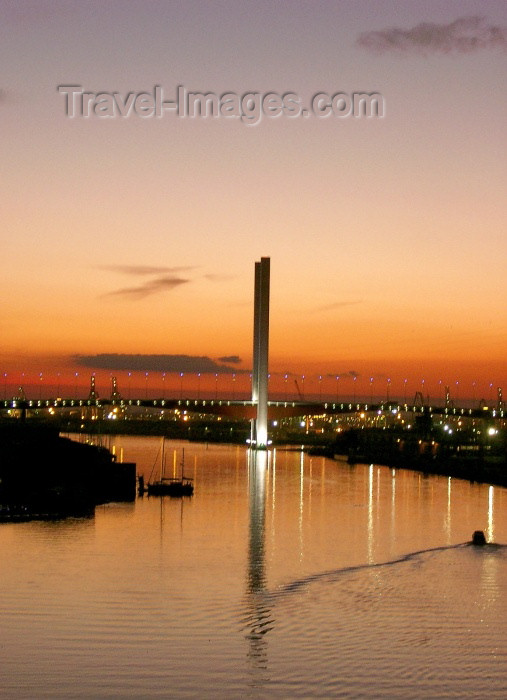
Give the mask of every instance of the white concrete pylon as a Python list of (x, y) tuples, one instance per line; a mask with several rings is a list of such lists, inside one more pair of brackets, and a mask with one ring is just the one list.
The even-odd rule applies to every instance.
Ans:
[(257, 449), (266, 449), (268, 441), (268, 373), (269, 335), (270, 272), (270, 258), (263, 257), (260, 262), (255, 263), (254, 319), (254, 336), (252, 382), (252, 402), (257, 405), (257, 416), (252, 431), (252, 439)]

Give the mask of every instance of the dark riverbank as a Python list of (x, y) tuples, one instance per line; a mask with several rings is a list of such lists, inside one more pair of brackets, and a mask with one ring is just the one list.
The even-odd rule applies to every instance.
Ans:
[(95, 506), (106, 502), (131, 500), (135, 499), (135, 464), (117, 464), (110, 452), (105, 448), (80, 444), (69, 439), (59, 437), (58, 428), (19, 422), (0, 423), (0, 518), (7, 519), (10, 514), (18, 519), (32, 516), (49, 517), (61, 517), (92, 514)]
[(369, 428), (362, 430), (352, 429), (343, 433), (336, 439), (323, 446), (310, 448), (310, 452), (331, 457), (346, 456), (351, 465), (358, 463), (374, 463), (399, 468), (409, 469), (427, 474), (450, 476), (475, 482), (486, 483), (507, 487), (507, 452), (505, 440), (501, 435), (495, 440), (473, 438), (469, 435), (443, 435), (435, 429), (409, 431), (405, 430), (386, 430)]
[[(163, 436), (167, 438), (203, 442), (245, 445), (250, 433), (249, 421), (231, 420), (160, 420), (146, 418), (133, 420), (73, 420), (29, 421), (25, 423), (6, 421), (0, 424), (0, 439), (11, 431), (20, 438), (11, 462), (19, 466), (20, 462), (26, 465), (25, 483), (35, 485), (39, 478), (39, 488), (47, 493), (61, 481), (65, 491), (92, 493), (83, 500), (89, 504), (111, 500), (125, 500), (112, 493), (109, 484), (122, 479), (115, 474), (115, 464), (108, 450), (75, 443), (63, 448), (64, 442), (54, 442), (59, 432), (91, 435)], [(311, 453), (332, 457), (345, 454), (351, 464), (364, 462), (414, 470), (427, 474), (445, 475), (472, 481), (507, 487), (507, 449), (503, 430), (489, 440), (486, 430), (480, 435), (467, 432), (445, 433), (424, 419), (416, 422), (412, 430), (403, 429), (351, 428), (339, 433), (304, 432), (277, 428), (273, 433), (273, 444), (302, 446)], [(57, 463), (78, 465), (74, 475), (80, 487), (65, 486), (69, 478), (64, 469), (51, 464), (51, 455), (58, 456)], [(0, 476), (8, 451), (8, 447), (0, 461)], [(41, 469), (52, 477), (41, 481)], [(4, 502), (0, 483), (0, 505)], [(18, 491), (25, 496), (25, 485)], [(76, 446), (87, 451), (77, 453)], [(84, 461), (86, 469), (79, 465)], [(11, 466), (11, 473), (17, 471)]]
[(188, 440), (198, 442), (209, 442), (243, 444), (250, 436), (250, 425), (248, 421), (230, 420), (225, 419), (208, 421), (204, 420), (193, 419), (186, 422), (182, 420), (162, 420), (154, 418), (138, 418), (126, 420), (107, 420), (101, 419), (69, 420), (61, 419), (57, 421), (53, 420), (51, 424), (57, 427), (61, 433), (80, 433), (88, 435), (118, 435), (141, 436), (158, 436), (170, 439)]
[[(62, 433), (79, 433), (85, 435), (117, 435), (140, 436), (158, 436), (176, 440), (188, 440), (192, 442), (202, 442), (245, 445), (250, 436), (250, 422), (246, 420), (229, 420), (225, 418), (207, 420), (193, 418), (189, 421), (151, 418), (139, 418), (126, 420), (86, 419), (72, 420), (54, 417), (49, 420), (30, 418), (27, 424), (50, 427)], [(289, 430), (277, 428), (272, 434), (273, 444), (316, 445), (328, 445), (330, 437), (319, 433), (302, 434), (299, 430)]]

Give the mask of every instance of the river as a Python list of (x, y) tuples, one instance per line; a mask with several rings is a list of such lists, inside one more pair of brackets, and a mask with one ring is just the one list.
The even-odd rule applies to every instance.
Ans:
[[(354, 465), (283, 449), (252, 455), (243, 447), (165, 441), (166, 471), (177, 474), (184, 446), (186, 474), (194, 479), (195, 493), (190, 499), (139, 497), (135, 503), (114, 503), (97, 507), (94, 518), (0, 525), (1, 698), (394, 698), (503, 698), (507, 697), (507, 493), (506, 489), (374, 465)], [(105, 443), (124, 461), (137, 461), (139, 474), (159, 476), (161, 439), (117, 436)], [(467, 543), (478, 528), (497, 546), (474, 547)]]

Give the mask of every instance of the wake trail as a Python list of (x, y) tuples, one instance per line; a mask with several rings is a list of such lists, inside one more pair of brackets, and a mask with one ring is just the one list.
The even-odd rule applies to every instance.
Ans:
[(368, 563), (340, 568), (312, 574), (279, 587), (276, 591), (265, 593), (271, 598), (276, 598), (285, 596), (293, 593), (315, 582), (328, 579), (329, 580), (335, 579), (345, 574), (371, 569), (381, 568), (385, 568), (410, 561), (422, 555), (427, 554), (473, 546), (478, 549), (489, 551), (493, 549), (507, 548), (507, 545), (491, 543), (486, 544), (479, 547), (473, 545), (471, 541), (452, 545), (447, 545), (415, 551), (403, 555), (395, 559), (384, 562)]

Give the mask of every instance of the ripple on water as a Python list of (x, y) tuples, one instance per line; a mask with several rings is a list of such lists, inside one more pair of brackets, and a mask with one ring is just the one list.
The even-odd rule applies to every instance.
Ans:
[(313, 697), (396, 697), (400, 698), (445, 697), (491, 698), (504, 698), (507, 667), (507, 645), (503, 625), (497, 622), (507, 620), (506, 577), (507, 549), (480, 549), (460, 546), (419, 553), (393, 563), (326, 572), (284, 586), (265, 597), (271, 603), (264, 607), (277, 622), (268, 637), (271, 676), (270, 689), (281, 695), (289, 691), (295, 698), (310, 683)]
[[(292, 697), (359, 698), (505, 698), (507, 652), (504, 631), (507, 625), (507, 557), (504, 548), (459, 546), (412, 554), (384, 564), (337, 569), (340, 562), (383, 561), (393, 552), (421, 549), (428, 543), (459, 542), (484, 522), (500, 537), (507, 533), (505, 490), (473, 485), (379, 468), (348, 467), (298, 454), (278, 453), (276, 470), (270, 467), (260, 498), (254, 498), (244, 450), (186, 445), (188, 461), (199, 488), (193, 501), (177, 502), (161, 499), (139, 499), (134, 505), (98, 507), (94, 519), (0, 527), (1, 696), (7, 698), (186, 698)], [(121, 438), (126, 445), (136, 443), (144, 472), (149, 475), (160, 440)], [(332, 538), (335, 532), (350, 532), (350, 538)], [(264, 587), (273, 579), (285, 585)]]

